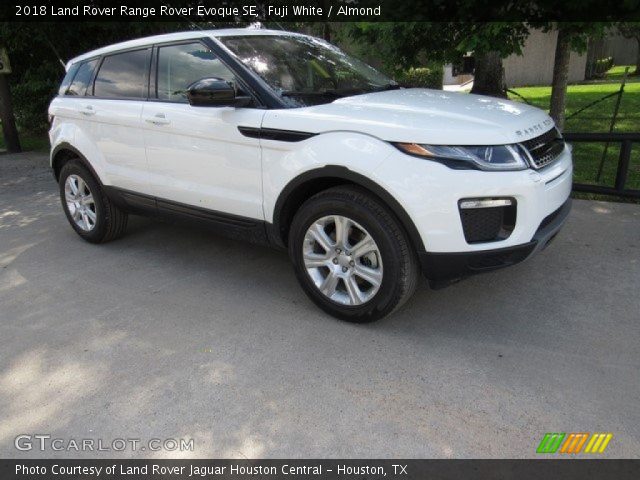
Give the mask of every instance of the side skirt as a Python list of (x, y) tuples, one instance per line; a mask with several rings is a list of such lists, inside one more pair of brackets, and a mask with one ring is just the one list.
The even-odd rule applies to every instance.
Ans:
[(193, 206), (122, 189), (110, 186), (104, 186), (105, 192), (109, 198), (121, 208), (130, 213), (159, 218), (170, 221), (176, 221), (204, 228), (228, 237), (261, 245), (272, 246), (268, 232), (272, 229), (271, 224), (264, 221), (225, 213)]

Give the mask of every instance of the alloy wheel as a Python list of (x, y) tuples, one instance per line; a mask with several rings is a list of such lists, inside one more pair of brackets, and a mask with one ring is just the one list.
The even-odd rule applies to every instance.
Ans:
[(73, 174), (68, 176), (65, 182), (65, 198), (69, 213), (72, 219), (77, 226), (84, 231), (90, 231), (95, 227), (97, 218), (96, 209), (96, 205), (92, 194), (86, 182), (78, 175)]
[(380, 251), (374, 239), (365, 228), (350, 218), (339, 215), (321, 217), (310, 225), (305, 235), (303, 245), (303, 261), (308, 274), (315, 285), (324, 296), (339, 304), (353, 306), (361, 305), (372, 299), (380, 289), (383, 277), (383, 266)]

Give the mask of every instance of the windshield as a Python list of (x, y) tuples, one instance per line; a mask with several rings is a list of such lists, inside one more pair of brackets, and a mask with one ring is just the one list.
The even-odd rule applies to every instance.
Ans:
[(240, 36), (220, 37), (219, 40), (281, 96), (289, 106), (305, 106), (331, 102), (340, 97), (394, 88), (398, 88), (396, 83), (370, 66), (350, 56), (328, 43), (312, 37), (287, 35), (278, 36), (270, 35), (257, 35), (253, 36)]

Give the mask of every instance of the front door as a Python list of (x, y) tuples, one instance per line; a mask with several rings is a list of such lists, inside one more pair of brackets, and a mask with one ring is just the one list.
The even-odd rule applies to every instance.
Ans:
[(216, 77), (237, 83), (235, 76), (206, 45), (197, 41), (186, 43), (158, 46), (152, 76), (157, 79), (152, 84), (151, 99), (143, 107), (142, 119), (150, 181), (155, 196), (159, 199), (218, 212), (263, 220), (261, 176), (261, 158), (259, 140), (243, 136), (238, 129), (239, 125), (259, 128), (265, 111), (259, 108), (209, 107), (195, 107), (188, 104), (186, 96), (187, 87), (201, 78)]

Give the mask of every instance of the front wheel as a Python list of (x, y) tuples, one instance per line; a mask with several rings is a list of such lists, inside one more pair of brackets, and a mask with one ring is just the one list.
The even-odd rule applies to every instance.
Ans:
[(398, 309), (413, 293), (418, 282), (419, 268), (415, 253), (404, 230), (389, 210), (375, 197), (364, 190), (354, 186), (333, 188), (319, 193), (304, 203), (294, 217), (289, 234), (289, 251), (297, 277), (307, 295), (323, 310), (334, 316), (347, 321), (361, 323), (374, 321)]

